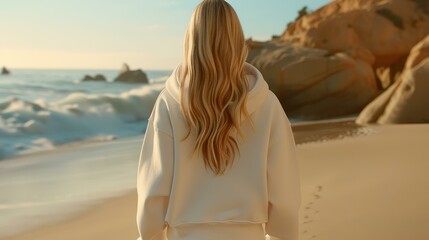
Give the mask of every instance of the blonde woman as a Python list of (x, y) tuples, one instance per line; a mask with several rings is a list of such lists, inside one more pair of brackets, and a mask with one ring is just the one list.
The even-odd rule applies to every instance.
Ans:
[(139, 240), (263, 240), (267, 237), (273, 239), (298, 240), (298, 214), (301, 200), (298, 165), (295, 155), (295, 146), (290, 124), (281, 105), (257, 69), (246, 62), (247, 50), (241, 25), (233, 8), (225, 0), (204, 0), (196, 8), (191, 18), (185, 37), (183, 63), (178, 66), (166, 82), (166, 86), (160, 93), (149, 119), (140, 155), (137, 184), (138, 197), (137, 224), (140, 235)]

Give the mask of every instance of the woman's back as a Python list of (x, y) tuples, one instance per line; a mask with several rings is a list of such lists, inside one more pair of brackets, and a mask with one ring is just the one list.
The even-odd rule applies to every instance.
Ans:
[(141, 239), (165, 239), (239, 239), (263, 239), (264, 233), (283, 239), (298, 240), (298, 212), (300, 201), (299, 171), (295, 155), (295, 146), (290, 124), (280, 103), (256, 68), (244, 62), (247, 55), (243, 34), (237, 17), (231, 6), (222, 0), (204, 0), (195, 11), (186, 35), (184, 63), (178, 66), (166, 82), (166, 86), (159, 95), (149, 119), (140, 155), (137, 184), (139, 198), (137, 220)]
[[(159, 226), (166, 224), (172, 228), (194, 224), (222, 223), (235, 224), (248, 223), (261, 224), (268, 223), (267, 232), (273, 224), (274, 235), (280, 237), (285, 235), (293, 237), (297, 234), (297, 215), (300, 202), (299, 173), (295, 155), (293, 135), (290, 129), (290, 124), (277, 98), (269, 88), (257, 69), (246, 63), (247, 68), (257, 76), (254, 86), (249, 93), (248, 108), (255, 126), (255, 131), (251, 129), (249, 122), (243, 121), (242, 126), (247, 138), (239, 139), (240, 153), (235, 159), (233, 166), (221, 176), (216, 176), (210, 169), (206, 168), (201, 158), (192, 158), (196, 135), (191, 134), (185, 141), (180, 141), (187, 133), (183, 114), (178, 106), (177, 70), (166, 82), (166, 87), (159, 95), (149, 121), (140, 158), (138, 189), (140, 190), (139, 195), (145, 197), (138, 200), (153, 204), (150, 199), (157, 197), (161, 205), (144, 208), (145, 204), (139, 204), (139, 216), (144, 216), (146, 211), (159, 211)], [(149, 214), (141, 220), (141, 224), (155, 221), (154, 215)], [(149, 232), (156, 231), (156, 228), (144, 230)], [(270, 216), (269, 206), (275, 213)]]

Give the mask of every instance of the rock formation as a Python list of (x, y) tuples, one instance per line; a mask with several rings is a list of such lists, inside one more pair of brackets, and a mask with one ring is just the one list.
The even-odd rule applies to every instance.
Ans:
[(120, 73), (120, 74), (130, 71), (130, 69), (128, 65), (129, 64), (124, 63), (121, 68)]
[(407, 56), (413, 46), (425, 37), (429, 32), (429, 4), (427, 0), (336, 0), (309, 14), (302, 17), (289, 25), (278, 41), (286, 41), (301, 46), (324, 49), (333, 52), (344, 52), (353, 50), (364, 54), (366, 58), (373, 56), (374, 62), (368, 62), (376, 67), (385, 66), (389, 66), (394, 63)]
[[(271, 88), (279, 98), (285, 110), (290, 117), (305, 119), (319, 119), (357, 113), (378, 96), (376, 100), (368, 106), (359, 118), (359, 122), (377, 122), (381, 123), (410, 121), (415, 122), (426, 121), (425, 109), (417, 109), (423, 107), (418, 101), (429, 103), (428, 94), (423, 94), (428, 88), (422, 79), (427, 69), (425, 61), (429, 55), (429, 40), (422, 41), (429, 33), (429, 0), (335, 0), (315, 11), (308, 13), (304, 7), (294, 22), (289, 24), (283, 34), (273, 37), (271, 41), (261, 42), (247, 41), (250, 50), (248, 61), (260, 69)], [(409, 106), (413, 113), (406, 112), (402, 106)], [(410, 118), (403, 118), (400, 112), (408, 113)]]
[(405, 69), (410, 69), (417, 65), (424, 59), (428, 57), (429, 57), (429, 34), (427, 37), (417, 44), (413, 48), (410, 52), (409, 56), (405, 64)]
[(10, 74), (10, 72), (6, 67), (2, 67), (1, 75), (2, 73), (2, 75), (6, 75)]
[(429, 62), (429, 55), (428, 51), (429, 41), (429, 35), (413, 48), (406, 62), (404, 71), (399, 77), (396, 82), (367, 106), (360, 114), (356, 121), (359, 124), (376, 123), (381, 124), (404, 123), (429, 123)]
[(100, 81), (105, 82), (107, 81), (106, 77), (100, 74), (98, 74), (94, 77), (89, 75), (85, 75), (83, 79), (81, 80), (84, 81)]
[(356, 113), (377, 96), (378, 92), (374, 74), (371, 65), (352, 54), (340, 53), (331, 53), (325, 50), (296, 47), (286, 42), (255, 42), (248, 40), (248, 44), (251, 48), (247, 61), (259, 69), (273, 92), (277, 95), (289, 117), (307, 119), (315, 119), (326, 118)]
[(121, 69), (120, 74), (113, 80), (116, 82), (135, 83), (147, 83), (149, 82), (147, 76), (141, 69), (135, 70), (130, 70), (129, 66), (126, 64), (124, 64)]
[[(425, 121), (427, 109), (417, 109), (424, 107), (419, 101), (429, 103), (427, 85), (422, 79), (427, 69), (425, 61), (429, 55), (429, 0), (335, 0), (317, 10), (309, 13), (303, 8), (294, 22), (289, 24), (283, 34), (273, 37), (271, 41), (263, 42), (247, 41), (249, 52), (248, 62), (258, 67), (281, 102), (286, 112), (290, 117), (305, 119), (319, 119), (357, 113), (378, 96), (378, 99), (368, 106), (359, 118), (361, 122), (401, 122), (405, 121), (418, 122)], [(409, 118), (403, 118), (400, 113), (408, 103), (414, 109)], [(428, 40), (422, 41), (427, 36)]]

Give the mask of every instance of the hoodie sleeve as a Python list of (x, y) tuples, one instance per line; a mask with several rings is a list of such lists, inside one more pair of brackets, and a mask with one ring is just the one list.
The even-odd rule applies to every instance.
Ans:
[(137, 190), (138, 198), (137, 215), (136, 217), (139, 236), (138, 240), (159, 240), (164, 239), (164, 232), (166, 225), (164, 221), (168, 205), (173, 171), (173, 139), (170, 133), (157, 127), (157, 119), (159, 119), (156, 113), (157, 112), (155, 108), (149, 119), (140, 154), (138, 167), (137, 180)]
[(300, 183), (298, 162), (296, 158), (294, 137), (292, 132), (291, 125), (283, 109), (276, 98), (276, 109), (270, 137), (270, 142), (268, 151), (267, 170), (268, 198), (269, 202), (268, 211), (268, 221), (265, 227), (266, 232), (272, 240), (299, 240), (299, 210), (301, 202), (301, 190)]

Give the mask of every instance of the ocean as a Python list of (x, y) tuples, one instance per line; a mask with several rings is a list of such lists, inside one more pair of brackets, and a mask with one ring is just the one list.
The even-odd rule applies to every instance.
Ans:
[[(50, 70), (12, 69), (10, 75), (0, 75), (0, 160), (5, 158), (28, 153), (53, 149), (60, 145), (78, 141), (107, 141), (123, 137), (138, 135), (144, 133), (146, 126), (146, 120), (149, 116), (156, 98), (165, 81), (172, 71), (145, 71), (149, 79), (149, 84), (132, 84), (113, 82), (113, 80), (118, 74), (118, 70)], [(80, 80), (87, 74), (91, 75), (102, 74), (107, 78), (107, 82), (84, 82)]]
[[(136, 176), (139, 152), (142, 141), (141, 135), (145, 132), (148, 118), (158, 95), (171, 71), (145, 71), (149, 79), (149, 84), (131, 84), (112, 82), (119, 72), (114, 70), (50, 70), (12, 69), (12, 75), (0, 75), (0, 239), (46, 224), (71, 217), (107, 198), (131, 191), (136, 188)], [(81, 79), (86, 75), (104, 74), (108, 82), (82, 82)], [(89, 142), (85, 145), (79, 144), (83, 142)]]

